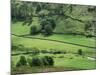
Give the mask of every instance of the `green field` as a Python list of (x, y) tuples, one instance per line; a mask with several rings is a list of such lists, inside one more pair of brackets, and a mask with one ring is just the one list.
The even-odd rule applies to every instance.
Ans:
[[(94, 64), (96, 64), (95, 60), (91, 60), (86, 57), (88, 57), (95, 58), (93, 59), (97, 58), (95, 56), (96, 52), (95, 48), (91, 48), (79, 46), (71, 44), (63, 43), (55, 41), (45, 40), (38, 39), (34, 39), (34, 37), (39, 38), (50, 39), (54, 40), (58, 40), (62, 41), (67, 42), (78, 44), (91, 47), (95, 47), (95, 38), (86, 38), (85, 36), (77, 35), (76, 36), (67, 34), (66, 35), (64, 34), (55, 34), (48, 37), (45, 37), (41, 34), (39, 34), (32, 36), (26, 34), (29, 34), (29, 28), (30, 26), (25, 25), (24, 27), (22, 24), (22, 22), (18, 22), (14, 24), (12, 24), (12, 34), (20, 35), (24, 35), (30, 38), (20, 37), (12, 35), (12, 40), (13, 44), (18, 45), (22, 45), (27, 48), (36, 48), (40, 50), (58, 50), (65, 51), (68, 53), (66, 54), (55, 54), (57, 55), (51, 54), (41, 54), (37, 56), (44, 56), (48, 55), (49, 56), (53, 56), (55, 62), (54, 65), (54, 70), (55, 68), (57, 69), (53, 71), (57, 71), (57, 70), (59, 67), (63, 69), (61, 70), (74, 70), (95, 69), (96, 65)], [(12, 56), (12, 60), (14, 63), (15, 66), (16, 64), (19, 59), (21, 55), (15, 55), (17, 56)], [(85, 55), (84, 57), (80, 56), (76, 56), (78, 55), (74, 53), (77, 53), (78, 49), (82, 49)], [(12, 51), (12, 53), (17, 53), (22, 51), (18, 50), (16, 51)], [(35, 73), (36, 72), (43, 72), (41, 68), (41, 70), (36, 69)], [(31, 56), (29, 55), (23, 55), (27, 58), (28, 58)]]
[[(75, 36), (67, 34), (66, 35), (64, 34), (58, 35), (60, 34), (55, 34), (51, 36), (47, 37), (45, 37), (41, 34), (37, 34), (39, 35), (30, 36), (28, 37), (34, 37), (43, 38), (57, 40), (67, 42), (78, 44), (87, 46), (94, 47), (96, 46), (95, 43), (96, 45), (95, 38), (87, 38), (84, 36), (77, 35)], [(12, 34), (20, 35), (24, 35), (29, 36), (27, 34), (29, 34), (29, 33), (30, 29), (29, 31), (30, 27), (31, 26), (23, 25), (25, 26), (21, 25), (24, 23), (22, 22), (18, 22), (14, 24), (12, 24)]]

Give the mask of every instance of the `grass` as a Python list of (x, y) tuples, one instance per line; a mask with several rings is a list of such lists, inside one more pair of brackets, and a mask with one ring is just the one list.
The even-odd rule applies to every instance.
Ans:
[(48, 37), (44, 37), (43, 35), (39, 34), (40, 35), (29, 36), (32, 37), (36, 37), (49, 39), (62, 41), (67, 42), (73, 43), (86, 46), (95, 47), (96, 47), (96, 43), (95, 38), (87, 38), (84, 36), (78, 35), (74, 36), (76, 35), (72, 35), (66, 34), (67, 35), (63, 34), (54, 34)]
[(55, 66), (60, 67), (70, 67), (80, 69), (95, 69), (96, 66), (95, 63), (96, 65), (95, 61), (92, 61), (85, 58), (79, 57), (74, 57), (71, 59), (66, 58), (68, 59), (65, 58), (60, 58), (62, 59), (56, 58), (55, 59)]
[[(77, 56), (74, 54), (67, 54), (63, 55), (65, 54), (61, 55), (55, 55), (57, 56), (50, 54), (47, 55), (52, 56), (56, 56), (52, 58), (55, 60), (53, 61), (55, 62), (53, 67), (51, 68), (55, 67), (57, 69), (61, 68), (67, 71), (68, 70), (82, 70), (95, 69), (96, 65), (95, 66), (96, 62), (97, 61), (87, 59), (86, 57), (78, 56)], [(20, 55), (16, 55), (18, 56), (12, 56), (12, 62), (13, 60), (15, 66), (16, 63), (16, 61), (17, 63), (20, 57)], [(26, 59), (33, 57), (30, 55), (23, 55), (27, 58)], [(46, 54), (39, 54), (41, 55), (36, 55), (41, 57), (43, 56), (46, 56)], [(59, 56), (64, 56), (62, 58)], [(33, 54), (33, 56), (34, 56), (34, 55)], [(61, 71), (61, 70), (60, 69), (60, 71)], [(36, 72), (37, 72), (37, 71), (36, 70)]]
[(19, 35), (29, 34), (30, 29), (28, 25), (23, 25), (23, 22), (15, 22), (17, 23), (12, 23), (11, 28), (11, 32), (14, 34), (18, 35), (21, 34)]
[[(54, 41), (42, 40), (38, 39), (34, 39), (19, 37), (12, 35), (12, 43), (15, 45), (22, 45), (26, 48), (36, 48), (40, 50), (63, 50), (67, 52), (66, 54), (44, 54), (36, 55), (40, 57), (43, 56), (52, 56), (55, 62), (53, 67), (44, 67), (46, 68), (35, 67), (35, 68), (25, 66), (20, 68), (21, 67), (17, 68), (16, 68), (12, 71), (15, 72), (21, 72), (21, 73), (25, 71), (26, 71), (26, 73), (42, 72), (59, 71), (77, 70), (84, 70), (95, 69), (96, 67), (96, 62), (95, 60), (91, 60), (87, 59), (87, 57), (91, 57), (96, 58), (96, 49), (92, 48), (84, 47), (76, 45), (75, 45), (64, 43)], [(46, 37), (42, 36), (44, 35), (38, 34), (38, 35), (30, 36), (28, 35), (28, 37), (35, 37), (49, 39), (62, 41), (67, 42), (83, 45), (92, 47), (96, 47), (95, 45), (96, 43), (95, 38), (85, 38), (87, 37), (83, 36), (75, 35), (77, 36), (71, 35), (65, 34), (67, 35), (61, 34), (62, 35), (56, 34)], [(23, 22), (15, 22), (17, 23), (12, 23), (12, 34), (21, 35), (26, 35), (29, 34), (30, 28), (31, 27), (26, 25), (22, 26)], [(14, 66), (15, 66), (17, 62), (18, 62), (21, 55), (15, 55), (17, 56), (12, 56), (11, 55), (12, 59)], [(84, 53), (84, 57), (80, 56), (76, 54), (78, 51), (78, 49), (82, 49), (83, 53)], [(23, 55), (27, 58), (31, 58), (33, 55), (31, 54), (27, 54), (29, 55)], [(13, 50), (12, 53), (22, 52), (20, 50)], [(33, 70), (34, 69), (34, 72)]]
[[(91, 52), (90, 56), (93, 52), (95, 54), (95, 49), (83, 47), (69, 44), (67, 44), (56, 42), (44, 40), (34, 39), (24, 38), (20, 37), (12, 36), (12, 40), (14, 43), (15, 44), (20, 45), (20, 44), (26, 47), (34, 48), (38, 48), (40, 50), (48, 50), (52, 49), (57, 50), (63, 50), (67, 52), (74, 53), (75, 53), (79, 50), (77, 49), (81, 49), (87, 54)], [(94, 55), (94, 56), (95, 56), (96, 55)]]
[[(34, 37), (43, 38), (57, 40), (67, 42), (78, 44), (92, 47), (96, 47), (96, 43), (95, 38), (86, 38), (85, 36), (75, 35), (77, 36), (73, 35), (71, 35), (65, 34), (67, 35), (61, 34), (54, 34), (48, 37), (44, 37), (43, 35), (39, 34), (37, 35), (31, 36), (29, 37)], [(21, 25), (24, 23), (22, 22), (18, 22), (16, 23), (12, 23), (12, 33), (18, 35), (25, 35), (29, 34), (30, 30), (30, 26), (24, 25), (25, 26)]]

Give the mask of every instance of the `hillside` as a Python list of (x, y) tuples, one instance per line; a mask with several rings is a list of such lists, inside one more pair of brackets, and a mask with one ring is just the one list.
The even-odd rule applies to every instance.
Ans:
[(12, 18), (14, 21), (18, 21), (18, 20), (26, 22), (22, 25), (28, 24), (26, 25), (36, 25), (40, 27), (39, 29), (41, 30), (42, 21), (43, 22), (44, 22), (43, 24), (45, 25), (47, 20), (51, 20), (55, 23), (56, 27), (54, 29), (53, 27), (53, 32), (62, 33), (72, 33), (83, 34), (87, 34), (95, 36), (96, 31), (95, 30), (96, 26), (95, 21), (96, 17), (95, 13), (96, 15), (96, 8), (95, 6), (91, 6), (87, 5), (89, 6), (79, 5), (66, 4), (62, 4), (58, 5), (60, 4), (46, 3), (42, 3), (32, 2), (34, 3), (28, 2), (24, 2), (14, 1), (12, 0)]

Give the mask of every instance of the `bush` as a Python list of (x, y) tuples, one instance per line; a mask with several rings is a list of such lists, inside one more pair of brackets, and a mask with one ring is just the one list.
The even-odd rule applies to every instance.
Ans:
[(53, 32), (53, 28), (49, 25), (45, 25), (44, 30), (44, 34), (47, 35), (51, 35)]
[(18, 61), (16, 65), (16, 67), (20, 67), (21, 65), (22, 64)]
[(31, 26), (30, 30), (30, 34), (33, 35), (37, 33), (38, 31), (37, 32), (37, 28), (34, 24), (34, 26)]
[(54, 61), (52, 57), (48, 56), (45, 56), (43, 60), (44, 65), (53, 66), (54, 65)]
[(17, 62), (16, 67), (22, 66), (23, 65), (27, 65), (27, 62), (25, 57), (23, 56), (21, 56), (19, 61)]
[(40, 58), (36, 57), (33, 57), (32, 60), (31, 64), (29, 65), (34, 66), (41, 66), (43, 64)]
[(31, 58), (33, 59), (28, 59), (28, 63), (31, 67), (36, 66), (53, 66), (54, 65), (54, 61), (52, 57), (48, 56), (45, 56), (41, 58), (35, 57)]
[(79, 49), (78, 52), (79, 55), (83, 55), (83, 53), (82, 49)]

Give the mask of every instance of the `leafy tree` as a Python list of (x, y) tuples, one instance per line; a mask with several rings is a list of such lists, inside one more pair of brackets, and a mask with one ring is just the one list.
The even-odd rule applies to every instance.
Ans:
[[(95, 16), (96, 18), (95, 13), (96, 7), (94, 6), (83, 6), (67, 4), (68, 5), (62, 4), (57, 4), (49, 3), (51, 4), (47, 3), (43, 3), (31, 2), (27, 2), (16, 0), (11, 0), (11, 14), (12, 12), (11, 16), (14, 23), (14, 21), (20, 21), (18, 20), (25, 21), (23, 24), (24, 25), (26, 25), (27, 22), (28, 25), (32, 25), (31, 24), (34, 20), (33, 21), (33, 17), (38, 17), (38, 18), (43, 20), (45, 17), (45, 21), (40, 21), (42, 28), (43, 32), (48, 32), (46, 31), (45, 30), (46, 25), (50, 25), (52, 28), (53, 31), (55, 29), (56, 32), (68, 33), (72, 32), (79, 33), (83, 32), (83, 34), (87, 33), (88, 30), (90, 36), (90, 32), (93, 32), (94, 36), (95, 34), (95, 29), (96, 27), (95, 26), (93, 27), (93, 23), (86, 23), (86, 24), (83, 22), (90, 20), (90, 21), (93, 20), (95, 21)], [(91, 27), (94, 28), (94, 29), (91, 30)], [(77, 31), (77, 28), (79, 32), (75, 32)], [(79, 18), (77, 17), (75, 16), (79, 16)], [(33, 30), (33, 34), (35, 33)], [(85, 26), (85, 27), (83, 26), (84, 24)], [(90, 16), (92, 15), (93, 17)], [(70, 26), (69, 28), (67, 27)], [(68, 21), (69, 19), (69, 23)], [(57, 27), (56, 25), (57, 23)], [(56, 26), (56, 30), (55, 28)], [(41, 10), (42, 9), (44, 10)], [(80, 11), (77, 11), (78, 10)], [(76, 13), (78, 14), (75, 14)], [(47, 28), (48, 30), (48, 27)], [(30, 32), (31, 34), (31, 31)]]
[(54, 65), (54, 61), (52, 57), (48, 56), (45, 56), (43, 61), (44, 63), (44, 65), (53, 66)]
[(21, 56), (20, 59), (20, 61), (18, 61), (22, 64), (20, 65), (26, 65), (27, 63), (25, 56)]
[(31, 66), (41, 66), (42, 64), (41, 58), (40, 60), (38, 57), (33, 57), (32, 60)]
[(30, 27), (30, 34), (33, 35), (37, 33), (38, 31), (37, 32), (37, 27), (34, 25)]
[(94, 32), (94, 27), (92, 22), (91, 21), (87, 21), (85, 25), (85, 33), (86, 37), (92, 37)]
[(41, 12), (41, 8), (40, 4), (37, 4), (36, 12), (37, 14), (40, 10)]
[(82, 49), (79, 49), (78, 52), (79, 55), (83, 55), (83, 53)]
[(22, 66), (23, 65), (27, 65), (27, 62), (25, 56), (21, 56), (19, 61), (17, 62), (16, 67)]
[(45, 25), (44, 30), (44, 34), (47, 35), (51, 35), (53, 32), (53, 30), (51, 26), (49, 25)]
[(16, 67), (18, 67), (22, 66), (20, 62), (18, 61), (16, 65)]

